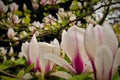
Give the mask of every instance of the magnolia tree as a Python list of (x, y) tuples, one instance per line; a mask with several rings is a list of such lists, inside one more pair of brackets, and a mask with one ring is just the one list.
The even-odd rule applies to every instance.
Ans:
[(119, 70), (120, 63), (120, 50), (119, 46), (120, 42), (120, 28), (119, 30), (120, 22), (119, 15), (120, 1), (118, 0), (62, 0), (0, 0), (0, 79), (3, 80), (120, 80), (120, 68)]

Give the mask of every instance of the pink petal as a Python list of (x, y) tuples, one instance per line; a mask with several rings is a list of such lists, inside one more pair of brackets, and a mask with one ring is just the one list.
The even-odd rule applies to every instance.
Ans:
[(107, 46), (103, 45), (99, 48), (98, 47), (95, 57), (95, 65), (97, 72), (97, 80), (109, 80), (109, 76), (112, 65), (113, 57), (111, 51)]
[(79, 50), (78, 52), (77, 50), (76, 55), (73, 61), (72, 60), (72, 64), (74, 68), (77, 72), (79, 74), (83, 72), (84, 68), (84, 66), (85, 66), (83, 61), (80, 55), (79, 54)]
[(36, 70), (40, 72), (41, 72), (40, 61), (39, 62), (39, 58), (40, 57), (36, 58)]
[[(58, 55), (58, 53), (60, 53), (58, 49), (57, 47), (56, 49), (56, 45), (51, 44), (44, 42), (39, 42), (40, 58), (39, 57), (40, 63), (41, 70), (42, 70), (44, 74), (50, 70), (47, 68), (47, 67), (49, 63), (50, 69), (51, 71), (54, 65), (54, 63), (48, 62), (50, 61), (44, 58), (44, 54), (49, 53), (53, 54)], [(48, 70), (47, 71), (47, 69), (48, 69)]]
[(23, 54), (25, 57), (25, 58), (29, 58), (27, 56), (29, 44), (28, 42), (24, 42), (26, 43), (22, 43), (22, 45), (21, 50)]
[(105, 44), (110, 47), (110, 48), (113, 52), (113, 56), (115, 52), (116, 53), (118, 46), (118, 41), (116, 36), (112, 28), (109, 24), (105, 23), (104, 26), (104, 30), (103, 28), (104, 35), (103, 33), (104, 37), (103, 40), (104, 38), (104, 44)]
[(114, 75), (118, 68), (119, 65), (120, 67), (120, 48), (119, 48), (116, 53), (114, 60), (113, 66), (111, 74), (111, 77)]
[(90, 59), (94, 60), (94, 56), (96, 52), (97, 47), (96, 46), (96, 41), (94, 32), (93, 27), (93, 25), (91, 24), (89, 24), (85, 32), (84, 40), (85, 48), (86, 51)]
[(28, 56), (29, 64), (30, 64), (32, 63), (30, 62), (35, 63), (35, 69), (36, 67), (36, 59), (39, 55), (39, 48), (36, 37), (35, 38), (35, 34), (34, 34), (30, 42), (28, 52)]
[(72, 26), (74, 27), (69, 28), (67, 32), (63, 31), (62, 36), (61, 48), (65, 51), (67, 55), (70, 59), (72, 61), (73, 61), (76, 55), (76, 50), (80, 51), (78, 52), (82, 54), (79, 55), (85, 54), (84, 45), (83, 46), (83, 41), (84, 37), (83, 39), (84, 33), (84, 29), (76, 27), (77, 26)]
[(45, 69), (45, 73), (43, 74), (46, 74), (51, 71), (50, 65), (50, 61), (48, 61), (48, 63)]
[(95, 40), (97, 41), (95, 43), (97, 48), (103, 44), (103, 27), (99, 25), (96, 25), (94, 28)]
[(49, 60), (62, 67), (63, 67), (70, 72), (74, 74), (78, 74), (77, 73), (73, 67), (72, 69), (72, 66), (67, 62), (63, 59), (56, 55), (48, 53), (49, 54), (44, 54), (44, 57)]

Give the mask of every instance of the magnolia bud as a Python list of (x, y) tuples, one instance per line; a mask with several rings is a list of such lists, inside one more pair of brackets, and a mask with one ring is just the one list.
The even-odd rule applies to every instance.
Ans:
[(14, 37), (15, 36), (15, 32), (14, 32), (13, 28), (9, 28), (7, 34), (8, 38), (10, 38), (10, 39)]
[(14, 52), (13, 47), (11, 47), (9, 51), (9, 54), (11, 57)]

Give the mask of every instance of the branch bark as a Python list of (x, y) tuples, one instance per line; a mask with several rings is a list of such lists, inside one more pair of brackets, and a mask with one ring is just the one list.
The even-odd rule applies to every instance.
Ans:
[(20, 77), (10, 74), (4, 71), (0, 70), (0, 74), (10, 77), (22, 80), (26, 80), (28, 79), (24, 79)]
[[(91, 10), (91, 11), (81, 15), (81, 16), (72, 21), (69, 22), (65, 25), (60, 28), (57, 34), (57, 35), (67, 26), (69, 26), (69, 24), (80, 19), (92, 14), (93, 13), (97, 10), (99, 10), (101, 8), (105, 7), (116, 4), (120, 4), (120, 1), (116, 1), (118, 2), (112, 2), (108, 4), (102, 5), (97, 8), (93, 10)], [(104, 17), (106, 17), (105, 15)], [(109, 11), (109, 8), (108, 9)], [(107, 13), (106, 12), (106, 14), (107, 14)], [(103, 19), (104, 19), (104, 18), (103, 17)], [(101, 21), (101, 23), (102, 23), (102, 22)]]
[[(107, 6), (107, 9), (106, 9), (104, 14), (103, 17), (99, 22), (100, 26), (105, 20), (105, 19), (107, 16), (109, 12), (110, 8), (110, 6)], [(110, 0), (109, 3), (110, 5), (112, 1), (112, 0)]]

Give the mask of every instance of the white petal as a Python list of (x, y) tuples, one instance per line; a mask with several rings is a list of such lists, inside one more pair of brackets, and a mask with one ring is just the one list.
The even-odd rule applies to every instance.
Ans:
[(72, 77), (69, 73), (61, 71), (57, 71), (49, 74), (51, 75), (49, 76), (54, 76), (59, 77), (64, 79), (68, 79), (67, 80), (71, 78)]
[(98, 47), (95, 57), (95, 65), (97, 72), (97, 80), (109, 80), (109, 76), (112, 65), (113, 57), (111, 51), (107, 46), (103, 45), (99, 48)]
[(63, 59), (56, 55), (52, 54), (45, 54), (44, 57), (49, 60), (50, 60), (60, 66), (63, 67), (70, 72), (74, 74), (78, 73), (74, 70), (76, 69), (73, 69), (71, 65)]
[[(60, 53), (58, 49), (57, 47), (56, 49), (56, 45), (54, 45), (44, 42), (39, 42), (39, 46), (40, 54), (40, 64), (41, 68), (43, 71), (44, 73), (47, 66), (48, 66), (49, 60), (46, 60), (43, 55), (47, 53), (49, 53), (53, 54), (58, 55), (58, 53)], [(52, 69), (54, 64), (52, 63), (50, 63), (50, 69)]]
[(83, 45), (83, 41), (84, 37), (83, 39), (84, 33), (84, 29), (76, 27), (77, 26), (72, 26), (74, 27), (69, 28), (67, 32), (64, 31), (62, 34), (62, 40), (61, 45), (62, 49), (66, 52), (71, 61), (73, 60), (75, 56), (76, 50), (79, 50), (79, 54), (80, 53), (84, 54), (85, 52)]
[(9, 54), (11, 57), (12, 55), (14, 52), (14, 51), (13, 47), (10, 47)]
[(30, 42), (29, 47), (28, 56), (30, 60), (34, 63), (36, 63), (36, 58), (40, 57), (39, 56), (39, 48), (37, 40), (35, 34), (34, 34)]
[(94, 28), (95, 39), (96, 41), (96, 46), (97, 48), (101, 45), (103, 44), (103, 27), (99, 25), (96, 25)]
[(28, 80), (33, 78), (33, 77), (30, 73), (26, 73), (23, 78)]
[(15, 35), (14, 29), (13, 28), (9, 28), (7, 33), (8, 37), (9, 38), (13, 38)]
[(22, 44), (21, 51), (23, 55), (27, 58), (28, 49), (29, 43), (27, 42), (23, 43)]
[(61, 46), (64, 50), (65, 46), (65, 41), (64, 40), (66, 36), (67, 33), (64, 29), (62, 33), (62, 39)]
[(84, 41), (85, 45), (85, 49), (87, 53), (90, 58), (94, 59), (94, 56), (96, 52), (96, 43), (95, 36), (93, 28), (93, 25), (91, 24), (89, 24), (85, 32)]
[(113, 67), (112, 72), (112, 77), (117, 70), (118, 68), (119, 65), (120, 67), (120, 47), (117, 51), (117, 52), (114, 59)]
[(51, 43), (51, 44), (56, 46), (56, 52), (58, 56), (60, 53), (60, 48), (59, 41), (55, 38)]
[(109, 24), (106, 23), (102, 26), (104, 26), (103, 32), (105, 33), (103, 34), (104, 36), (103, 40), (104, 38), (104, 44), (108, 45), (111, 49), (113, 52), (113, 53), (117, 53), (116, 52), (118, 46), (118, 42), (117, 37), (116, 37), (114, 32), (112, 28)]

